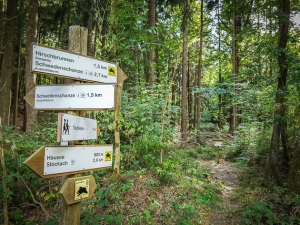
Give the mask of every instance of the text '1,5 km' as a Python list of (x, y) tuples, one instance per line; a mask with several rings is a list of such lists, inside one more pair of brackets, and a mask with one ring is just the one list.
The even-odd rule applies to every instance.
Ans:
[(74, 85), (57, 85), (37, 86), (30, 91), (24, 98), (34, 109), (45, 110), (66, 110), (70, 109), (77, 110), (89, 109), (93, 110), (106, 109), (114, 109), (115, 99), (115, 84), (78, 84)]
[(57, 76), (67, 77), (76, 79), (81, 80), (92, 81), (104, 83), (117, 83), (117, 65), (112, 63), (107, 62), (96, 59), (97, 58), (88, 57), (51, 48), (42, 46), (36, 44), (32, 44), (32, 52), (31, 71), (41, 73)]

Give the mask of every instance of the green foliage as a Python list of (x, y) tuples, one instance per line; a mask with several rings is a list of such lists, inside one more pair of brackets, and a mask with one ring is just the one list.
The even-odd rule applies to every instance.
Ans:
[[(199, 212), (200, 207), (203, 208), (207, 207), (218, 208), (217, 203), (220, 200), (218, 187), (208, 183), (210, 174), (208, 168), (195, 162), (195, 158), (196, 150), (179, 149), (170, 149), (166, 148), (164, 159), (162, 164), (155, 164), (156, 158), (151, 157), (147, 159), (150, 167), (146, 168), (137, 164), (133, 167), (129, 167), (119, 175), (114, 175), (110, 173), (101, 175), (95, 179), (102, 184), (96, 187), (95, 198), (88, 202), (83, 202), (85, 211), (81, 213), (83, 224), (93, 224), (93, 221), (103, 224), (134, 224), (138, 223), (143, 224), (200, 224), (202, 218)], [(130, 155), (130, 148), (124, 148), (127, 150), (122, 154), (125, 159), (128, 152)], [(128, 162), (121, 160), (122, 164)], [(156, 165), (155, 167), (150, 165)]]
[(237, 191), (237, 199), (241, 203), (240, 209), (236, 212), (238, 215), (240, 220), (239, 224), (266, 224), (283, 225), (298, 224), (300, 219), (300, 214), (299, 210), (300, 204), (300, 196), (290, 192), (285, 182), (278, 186), (275, 185), (266, 187), (263, 172), (263, 168), (255, 166), (250, 167), (245, 164), (238, 164), (242, 167), (242, 172), (240, 176), (241, 180), (241, 187)]
[(244, 161), (250, 165), (258, 165), (256, 164), (263, 165), (266, 161), (266, 157), (268, 153), (269, 149), (270, 141), (270, 130), (265, 127), (263, 123), (253, 122), (254, 123), (240, 124), (238, 131), (232, 142), (225, 143), (222, 148), (224, 152), (225, 157), (227, 160), (238, 161)]
[[(131, 92), (123, 94), (122, 103), (122, 116), (121, 131), (127, 139), (132, 140), (136, 140), (150, 138), (148, 144), (155, 143), (159, 141), (161, 137), (162, 126), (164, 125), (164, 130), (163, 141), (169, 141), (173, 136), (173, 128), (170, 123), (178, 113), (178, 108), (170, 105), (171, 101), (166, 101), (168, 95), (170, 95), (169, 91), (165, 89), (169, 84), (164, 85), (160, 84), (158, 85), (154, 85), (151, 89), (141, 88), (138, 90), (132, 90)], [(138, 91), (139, 95), (139, 98), (134, 97), (135, 95), (134, 91)], [(162, 124), (162, 115), (164, 119), (164, 124)], [(165, 111), (162, 110), (165, 108)]]
[(263, 224), (273, 225), (273, 218), (274, 216), (272, 210), (267, 207), (266, 206), (264, 203), (260, 202), (255, 202), (257, 203), (251, 203), (245, 208), (241, 214), (241, 217), (240, 224), (245, 224), (247, 225), (254, 224), (265, 223)]
[[(2, 182), (0, 186), (0, 199), (5, 195), (7, 196), (9, 205), (21, 205), (27, 202), (21, 212), (18, 208), (13, 208), (10, 210), (9, 217), (11, 221), (14, 221), (14, 224), (35, 224), (35, 222), (28, 219), (24, 216), (23, 211), (31, 211), (31, 204), (35, 205), (31, 195), (28, 189), (30, 189), (36, 201), (41, 202), (46, 207), (53, 207), (57, 204), (58, 190), (58, 185), (54, 179), (50, 186), (48, 181), (41, 179), (27, 167), (23, 163), (32, 153), (44, 145), (49, 144), (57, 145), (56, 138), (57, 115), (49, 114), (40, 116), (40, 121), (36, 126), (34, 135), (26, 135), (20, 132), (17, 127), (3, 127), (3, 142), (5, 163), (7, 172), (6, 182), (7, 186), (7, 190), (5, 194), (3, 191)], [(2, 175), (2, 169), (1, 171), (1, 177)]]

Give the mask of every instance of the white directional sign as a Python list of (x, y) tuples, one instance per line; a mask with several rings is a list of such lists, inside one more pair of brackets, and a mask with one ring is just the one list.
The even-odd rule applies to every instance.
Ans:
[(58, 133), (57, 141), (60, 142), (79, 140), (86, 140), (97, 139), (97, 130), (98, 132), (97, 120), (81, 117), (67, 114), (63, 113), (59, 113), (58, 116), (58, 130), (57, 135)]
[[(30, 96), (25, 96), (26, 101), (36, 109), (51, 110), (84, 110), (88, 109), (92, 110), (107, 109), (114, 109), (114, 104), (115, 84), (102, 84), (97, 85), (91, 84), (81, 84), (79, 85), (58, 85), (36, 86), (35, 89), (34, 94), (30, 92), (27, 94)], [(34, 99), (32, 98), (34, 95)]]
[(80, 147), (82, 146), (70, 147), (45, 147), (44, 170), (44, 175), (62, 173), (75, 171), (86, 170), (104, 167), (108, 167), (112, 165), (112, 160), (113, 146), (95, 146), (89, 145), (91, 146)]
[(39, 149), (26, 160), (25, 159), (24, 164), (34, 171), (40, 176), (44, 178), (48, 178), (66, 175), (69, 174), (73, 174), (109, 168), (112, 166), (113, 145), (78, 145), (76, 146), (56, 146), (46, 147), (44, 146)]
[(214, 140), (214, 146), (218, 147), (222, 146), (223, 140)]
[(117, 83), (117, 65), (109, 62), (101, 61), (95, 58), (88, 57), (51, 48), (33, 44), (32, 47), (32, 51), (31, 72), (36, 72), (65, 77), (74, 78), (80, 80), (93, 81), (105, 83)]

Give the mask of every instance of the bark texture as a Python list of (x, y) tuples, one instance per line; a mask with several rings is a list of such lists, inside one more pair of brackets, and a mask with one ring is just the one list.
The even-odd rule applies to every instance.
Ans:
[[(26, 34), (26, 62), (25, 83), (25, 92), (28, 93), (35, 85), (35, 75), (30, 72), (31, 52), (31, 46), (33, 42), (36, 42), (37, 36), (38, 14), (38, 0), (29, 0), (28, 3), (28, 20)], [(35, 110), (27, 103), (26, 104), (26, 116), (25, 114), (26, 120), (25, 130), (28, 134), (33, 132), (34, 125), (36, 124), (37, 120), (37, 114)]]
[[(150, 42), (151, 42), (149, 46), (150, 48), (150, 52), (149, 52), (147, 57), (148, 61), (147, 60), (146, 77), (146, 85), (151, 86), (153, 85), (154, 77), (154, 73), (153, 64), (155, 60), (155, 50), (153, 46), (152, 45), (154, 35), (152, 31), (149, 35), (150, 35)], [(155, 27), (156, 21), (156, 7), (155, 0), (149, 0), (148, 22), (148, 28), (150, 29), (154, 27)]]
[(13, 77), (14, 55), (14, 43), (15, 23), (17, 10), (18, 0), (9, 0), (7, 6), (7, 12), (6, 17), (4, 38), (3, 53), (3, 58), (1, 67), (0, 86), (0, 100), (1, 104), (0, 111), (0, 117), (2, 117), (3, 125), (10, 125), (10, 115), (11, 97), (11, 93)]
[(279, 11), (279, 30), (278, 51), (278, 55), (279, 75), (275, 100), (274, 121), (270, 149), (268, 156), (267, 163), (267, 176), (270, 182), (279, 183), (279, 172), (282, 166), (279, 162), (280, 136), (286, 138), (286, 134), (281, 133), (287, 131), (284, 129), (284, 120), (285, 112), (284, 108), (285, 98), (285, 94), (287, 90), (288, 64), (287, 63), (287, 53), (286, 49), (287, 45), (289, 29), (290, 7), (290, 0), (279, 0), (278, 13)]
[(181, 127), (182, 137), (185, 142), (187, 139), (187, 66), (188, 48), (187, 43), (188, 45), (188, 0), (185, 0), (184, 5), (183, 26), (183, 50), (182, 69), (182, 100), (181, 119)]

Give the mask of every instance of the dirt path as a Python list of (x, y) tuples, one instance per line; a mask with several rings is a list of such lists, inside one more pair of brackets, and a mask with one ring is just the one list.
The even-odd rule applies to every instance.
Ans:
[(232, 165), (232, 163), (226, 161), (222, 161), (218, 164), (213, 161), (199, 161), (200, 164), (210, 166), (212, 173), (212, 178), (217, 181), (221, 182), (224, 185), (222, 189), (222, 194), (223, 202), (219, 203), (221, 210), (212, 210), (211, 213), (210, 225), (237, 225), (239, 221), (235, 218), (230, 216), (231, 212), (232, 212), (237, 208), (238, 204), (235, 197), (235, 191), (239, 186), (238, 174), (239, 172), (237, 168)]

